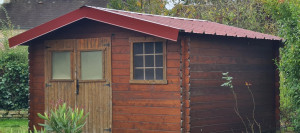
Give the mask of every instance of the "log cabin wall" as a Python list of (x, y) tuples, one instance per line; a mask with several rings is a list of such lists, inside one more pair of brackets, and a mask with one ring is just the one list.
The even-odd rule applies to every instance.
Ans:
[(274, 131), (275, 127), (275, 93), (274, 56), (274, 50), (271, 41), (244, 39), (238, 39), (230, 37), (223, 37), (204, 35), (200, 36), (191, 38), (190, 55), (190, 73), (191, 87), (190, 91), (191, 109), (190, 113), (191, 119), (191, 132), (241, 132), (244, 127), (241, 121), (233, 109), (235, 102), (233, 98), (233, 95), (228, 87), (221, 87), (220, 85), (225, 82), (222, 78), (222, 72), (228, 72), (233, 78), (233, 85), (237, 95), (239, 108), (241, 115), (247, 123), (247, 116), (251, 121), (253, 105), (251, 96), (246, 87), (245, 80), (251, 83), (250, 89), (252, 90), (256, 104), (255, 115), (256, 120), (261, 124), (263, 131)]
[(111, 37), (112, 41), (111, 48), (112, 46), (112, 102), (113, 106), (112, 108), (113, 116), (112, 131), (117, 133), (120, 132), (142, 132), (153, 133), (160, 132), (177, 133), (181, 132), (181, 107), (180, 68), (180, 43), (167, 41), (167, 69), (166, 69), (168, 84), (164, 85), (156, 85), (134, 84), (129, 84), (130, 76), (130, 50), (129, 37), (149, 37), (148, 35), (120, 28), (106, 24), (85, 19), (87, 20), (81, 20), (41, 37), (38, 41), (32, 42), (29, 48), (30, 54), (29, 56), (30, 60), (30, 117), (30, 128), (38, 123), (44, 122), (35, 114), (44, 112), (44, 90), (45, 86), (44, 79), (44, 49), (42, 41), (47, 40), (86, 38)]
[(30, 85), (29, 94), (29, 117), (28, 115), (29, 121), (29, 126), (30, 130), (32, 130), (34, 125), (38, 127), (39, 130), (39, 127), (37, 123), (43, 123), (43, 120), (38, 117), (36, 113), (43, 113), (45, 109), (44, 98), (45, 81), (44, 74), (44, 50), (43, 43), (41, 42), (36, 42), (31, 45), (30, 45), (28, 49), (29, 53), (29, 87)]

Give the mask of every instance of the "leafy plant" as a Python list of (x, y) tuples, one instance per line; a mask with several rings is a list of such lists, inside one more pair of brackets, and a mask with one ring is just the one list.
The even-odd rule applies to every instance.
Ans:
[(44, 127), (45, 130), (49, 132), (64, 133), (81, 133), (82, 131), (83, 126), (86, 124), (86, 117), (87, 119), (89, 113), (85, 114), (83, 109), (80, 109), (76, 107), (73, 110), (71, 107), (67, 107), (67, 104), (65, 103), (61, 105), (58, 105), (58, 107), (50, 110), (49, 114), (45, 112), (44, 115), (43, 115), (39, 113), (38, 114), (39, 117), (45, 120), (45, 124), (39, 124), (39, 125)]
[(11, 48), (9, 48), (8, 39), (9, 38), (18, 33), (15, 30), (9, 18), (5, 9), (1, 5), (1, 9), (6, 15), (6, 19), (0, 20), (1, 27), (0, 28), (3, 37), (0, 40), (2, 46), (0, 49), (0, 109), (12, 110), (15, 109), (27, 108), (28, 106), (28, 54), (26, 46)]
[(229, 72), (225, 72), (227, 73), (222, 73), (223, 75), (222, 79), (224, 79), (227, 81), (220, 86), (229, 87), (233, 95), (235, 102), (234, 110), (235, 112), (242, 122), (246, 133), (249, 133), (249, 129), (251, 133), (255, 133), (256, 132), (255, 127), (259, 127), (258, 128), (259, 133), (261, 133), (261, 127), (260, 123), (257, 122), (255, 116), (255, 101), (254, 96), (250, 88), (251, 84), (252, 83), (245, 82), (245, 86), (246, 85), (249, 92), (251, 96), (253, 104), (252, 117), (252, 121), (248, 118), (247, 117), (247, 121), (242, 117), (240, 111), (239, 111), (237, 95), (234, 89), (234, 87), (232, 83), (233, 77), (229, 76)]
[(284, 39), (284, 47), (280, 49), (280, 60), (277, 64), (278, 68), (280, 72), (280, 100), (281, 120), (288, 126), (293, 126), (295, 132), (300, 132), (300, 71), (300, 12), (300, 5), (299, 0), (267, 0), (265, 6), (267, 10), (271, 14), (273, 19), (277, 22), (278, 35)]

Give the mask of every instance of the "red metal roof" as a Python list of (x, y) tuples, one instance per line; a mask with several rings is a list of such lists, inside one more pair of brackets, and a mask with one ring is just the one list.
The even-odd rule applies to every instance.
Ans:
[(104, 8), (88, 6), (85, 6), (74, 11), (53, 20), (36, 27), (11, 38), (9, 40), (10, 47), (22, 44), (55, 30), (62, 27), (84, 18), (86, 18), (132, 30), (159, 37), (174, 41), (177, 41), (179, 31), (188, 33), (207, 34), (225, 36), (240, 37), (257, 39), (278, 40), (282, 40), (279, 37), (261, 33), (221, 24), (204, 20), (189, 19), (157, 15), (145, 14)]

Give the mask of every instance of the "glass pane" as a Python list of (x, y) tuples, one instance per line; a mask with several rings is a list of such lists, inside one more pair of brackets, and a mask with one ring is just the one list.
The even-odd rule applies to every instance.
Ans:
[(161, 55), (157, 55), (155, 56), (156, 58), (155, 59), (155, 63), (156, 67), (162, 67), (163, 65), (163, 56)]
[(89, 51), (85, 52), (81, 52), (81, 79), (84, 80), (96, 80), (103, 79), (103, 64), (102, 59), (103, 61), (102, 55), (103, 57), (102, 51)]
[(156, 71), (156, 80), (163, 80), (163, 69), (161, 68), (157, 68)]
[(154, 67), (154, 55), (149, 55), (145, 56), (145, 66), (148, 67)]
[(163, 49), (162, 42), (156, 42), (155, 45), (155, 53), (163, 53)]
[(154, 69), (145, 69), (146, 76), (146, 80), (154, 80)]
[(134, 67), (143, 67), (143, 56), (134, 56)]
[(70, 52), (52, 52), (52, 79), (71, 79), (70, 60)]
[(145, 45), (145, 53), (148, 54), (153, 54), (154, 52), (154, 47), (153, 42), (146, 42)]
[(133, 45), (133, 49), (134, 55), (137, 54), (143, 54), (143, 43), (134, 43)]
[(133, 78), (137, 80), (144, 80), (144, 70), (142, 69), (135, 69), (134, 72)]

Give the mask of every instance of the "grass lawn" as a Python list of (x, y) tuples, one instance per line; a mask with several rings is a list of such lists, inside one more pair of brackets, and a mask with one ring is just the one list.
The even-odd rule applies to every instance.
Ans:
[(28, 131), (28, 119), (0, 119), (0, 133), (27, 133)]

